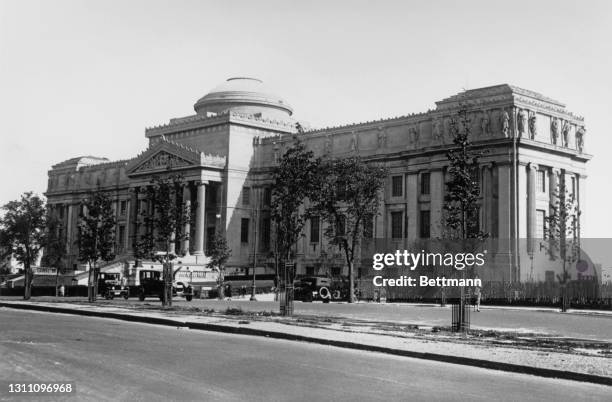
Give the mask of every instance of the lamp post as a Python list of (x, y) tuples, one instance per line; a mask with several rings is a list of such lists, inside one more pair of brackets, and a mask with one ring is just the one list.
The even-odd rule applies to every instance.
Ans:
[(254, 224), (254, 230), (253, 253), (253, 264), (252, 281), (252, 285), (250, 301), (257, 301), (256, 296), (256, 277), (257, 255), (258, 231), (258, 219), (259, 215), (258, 210), (258, 201), (259, 199), (257, 191), (256, 193), (255, 200), (255, 204), (252, 209), (252, 212)]

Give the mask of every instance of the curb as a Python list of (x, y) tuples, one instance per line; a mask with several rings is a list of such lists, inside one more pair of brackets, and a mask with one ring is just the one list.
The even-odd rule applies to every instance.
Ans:
[(106, 318), (135, 322), (178, 327), (186, 327), (190, 329), (244, 335), (257, 336), (278, 339), (306, 342), (343, 348), (382, 353), (454, 364), (463, 365), (509, 372), (576, 381), (612, 386), (612, 377), (607, 377), (591, 374), (571, 372), (553, 369), (542, 368), (471, 358), (430, 353), (401, 350), (346, 341), (333, 340), (244, 327), (235, 327), (216, 324), (181, 321), (156, 317), (143, 316), (120, 313), (74, 309), (50, 306), (45, 306), (30, 304), (17, 304), (0, 302), (0, 307), (28, 310)]

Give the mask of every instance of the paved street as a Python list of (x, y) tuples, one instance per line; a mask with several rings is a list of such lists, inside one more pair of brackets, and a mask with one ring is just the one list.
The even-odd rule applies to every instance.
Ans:
[[(279, 340), (178, 329), (97, 318), (21, 311), (0, 308), (0, 381), (70, 381), (76, 384), (79, 400), (388, 400), (606, 400), (610, 393), (610, 387), (536, 377), (448, 364)], [(7, 397), (6, 390), (0, 390), (0, 400)]]
[[(566, 313), (562, 314), (555, 310), (537, 310), (494, 308), (483, 306), (481, 312), (471, 312), (472, 328), (487, 328), (504, 329), (510, 331), (539, 332), (566, 337), (608, 341), (612, 341), (612, 314), (600, 315)], [(295, 314), (344, 317), (352, 319), (368, 321), (389, 321), (412, 324), (450, 326), (451, 312), (450, 307), (443, 308), (430, 305), (361, 303), (357, 304), (335, 303), (309, 303), (295, 302)], [(179, 306), (188, 306), (224, 311), (229, 307), (239, 307), (245, 311), (279, 311), (278, 302), (266, 301), (251, 302), (247, 299), (234, 298), (230, 301), (222, 301), (214, 299), (195, 299), (191, 302), (187, 302), (183, 299), (177, 298), (173, 303)], [(121, 298), (110, 301), (99, 299), (97, 304), (108, 304), (119, 305), (143, 303), (132, 297), (127, 302)], [(32, 301), (56, 301), (55, 297), (34, 297)], [(148, 298), (144, 303), (155, 305), (161, 305), (158, 299)], [(62, 298), (61, 300), (72, 302), (80, 301), (84, 302), (87, 298)], [(23, 300), (19, 297), (2, 297), (3, 300)]]

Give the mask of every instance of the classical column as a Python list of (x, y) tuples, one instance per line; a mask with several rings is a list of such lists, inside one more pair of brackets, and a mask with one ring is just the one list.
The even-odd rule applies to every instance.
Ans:
[(205, 198), (206, 184), (202, 182), (198, 183), (197, 190), (197, 205), (195, 225), (195, 234), (194, 255), (199, 256), (204, 256), (204, 249), (203, 244), (204, 240), (205, 220)]
[(493, 202), (491, 169), (492, 167), (491, 163), (489, 163), (482, 166), (482, 220), (481, 227), (483, 232), (488, 233), (492, 235), (492, 212)]
[(128, 242), (128, 249), (130, 253), (134, 252), (135, 245), (137, 241), (138, 225), (138, 188), (133, 188), (129, 190), (130, 196), (128, 215), (127, 220), (128, 224), (126, 225), (129, 232), (127, 237), (131, 240)]
[(537, 191), (536, 186), (538, 166), (532, 163), (528, 164), (528, 177), (527, 200), (527, 250), (530, 255), (533, 254), (533, 244), (536, 234), (536, 197)]
[(71, 254), (72, 250), (72, 245), (73, 241), (72, 236), (73, 226), (72, 228), (73, 222), (72, 216), (73, 212), (73, 206), (71, 202), (69, 205), (68, 203), (66, 222), (67, 235), (66, 250), (67, 254)]
[[(192, 219), (187, 219), (184, 225), (183, 231), (184, 237), (181, 246), (181, 250), (184, 255), (189, 255), (190, 242), (189, 238), (190, 234), (190, 220)], [(189, 216), (191, 212), (191, 192), (190, 185), (188, 182), (183, 188), (183, 204), (186, 210), (189, 211)], [(191, 216), (188, 217), (191, 218)]]

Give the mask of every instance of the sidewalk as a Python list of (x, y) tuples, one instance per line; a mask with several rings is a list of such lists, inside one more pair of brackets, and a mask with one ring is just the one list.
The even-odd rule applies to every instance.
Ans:
[[(334, 346), (420, 358), (507, 371), (612, 385), (612, 351), (610, 343), (571, 343), (572, 347), (563, 349), (552, 339), (522, 335), (517, 338), (509, 338), (501, 334), (478, 333), (468, 336), (454, 334), (431, 328), (406, 327), (390, 322), (373, 326), (365, 322), (341, 318), (335, 319), (299, 315), (289, 318), (262, 313), (242, 311), (238, 309), (219, 311), (202, 310), (194, 307), (179, 307), (162, 311), (157, 303), (154, 307), (146, 302), (142, 307), (80, 304), (71, 302), (42, 302), (1, 300), (0, 307), (15, 308), (102, 317), (203, 330), (312, 342)], [(544, 340), (550, 343), (535, 342)]]

